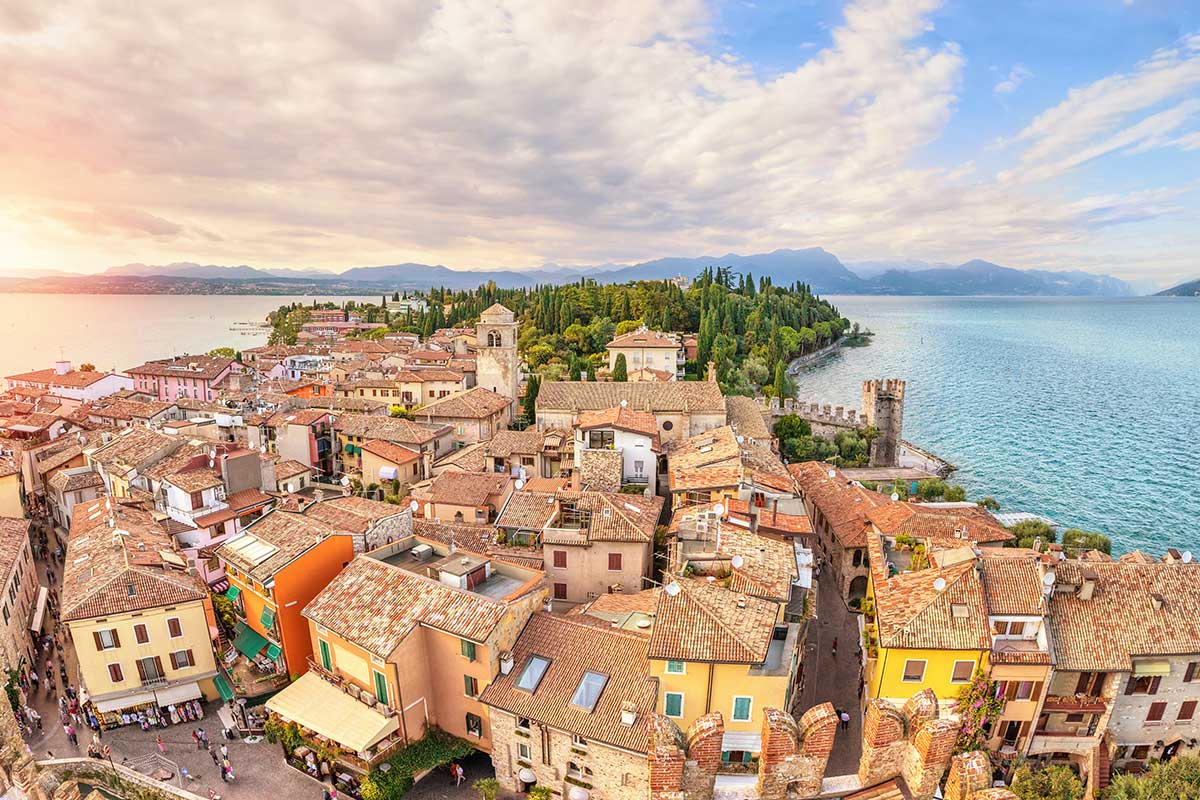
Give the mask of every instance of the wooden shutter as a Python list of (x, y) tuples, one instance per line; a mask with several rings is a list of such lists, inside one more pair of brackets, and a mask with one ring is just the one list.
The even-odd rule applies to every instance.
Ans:
[(1161, 681), (1161, 676), (1154, 676), (1151, 680), (1149, 688), (1149, 694), (1153, 695), (1157, 694)]
[(1183, 721), (1188, 721), (1193, 719), (1197, 705), (1197, 701), (1193, 700), (1182, 702), (1178, 716), (1178, 720)]
[(99, 631), (93, 631), (93, 635), (95, 644), (97, 651), (105, 649), (103, 645)]
[(145, 624), (138, 624), (134, 626), (135, 638), (139, 644), (144, 644), (149, 642), (148, 630)]
[(114, 648), (120, 648), (120, 640), (118, 632), (116, 629), (112, 629), (111, 632), (113, 640)]
[(120, 664), (116, 663), (108, 664), (108, 670), (111, 682), (115, 683), (119, 683), (123, 681), (123, 673)]
[(1088, 694), (1092, 673), (1083, 672), (1080, 673), (1075, 692), (1077, 694)]
[(565, 568), (567, 565), (566, 561), (567, 559), (567, 555), (565, 551), (557, 550), (553, 552), (553, 566), (556, 568)]
[(146, 674), (145, 667), (143, 661), (140, 659), (136, 661), (139, 678), (143, 683), (146, 679)]
[(1161, 701), (1152, 703), (1147, 716), (1146, 721), (1159, 721), (1163, 719), (1166, 707), (1166, 703)]
[(1185, 671), (1184, 682), (1191, 682), (1195, 676), (1197, 666), (1197, 662), (1189, 662)]
[(611, 571), (619, 571), (622, 567), (622, 553), (608, 553), (608, 569)]
[(178, 637), (182, 635), (181, 624), (179, 618), (169, 618), (167, 622), (170, 635), (173, 637)]
[(165, 675), (165, 671), (163, 669), (161, 658), (158, 656), (154, 656), (155, 666), (159, 676)]
[(187, 661), (187, 666), (195, 666), (193, 651), (192, 649), (186, 649), (185, 653)]
[(1042, 689), (1042, 682), (1034, 682), (1032, 687), (1031, 694), (1029, 699), (1032, 701), (1038, 701), (1040, 697)]
[(1131, 675), (1128, 680), (1126, 685), (1124, 695), (1132, 695), (1135, 689), (1137, 680)]

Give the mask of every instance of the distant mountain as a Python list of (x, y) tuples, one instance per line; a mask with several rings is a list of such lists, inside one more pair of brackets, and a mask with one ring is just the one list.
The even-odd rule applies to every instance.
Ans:
[(1200, 297), (1200, 279), (1185, 282), (1165, 290), (1158, 292), (1156, 296), (1191, 297)]
[(945, 262), (930, 262), (915, 260), (878, 260), (872, 261), (845, 262), (848, 269), (861, 278), (872, 278), (889, 271), (897, 271), (910, 272), (938, 268), (951, 267), (955, 265)]
[(912, 261), (862, 262), (864, 275), (851, 270), (834, 255), (820, 247), (803, 249), (782, 249), (760, 254), (661, 258), (633, 265), (565, 266), (549, 263), (534, 269), (457, 270), (445, 266), (414, 263), (355, 267), (340, 273), (324, 270), (208, 265), (185, 262), (162, 265), (128, 264), (113, 267), (98, 275), (51, 274), (22, 276), (0, 281), (0, 291), (111, 292), (167, 293), (173, 291), (222, 294), (335, 293), (342, 294), (429, 288), (472, 289), (491, 280), (504, 289), (573, 282), (585, 276), (604, 283), (669, 279), (679, 275), (692, 278), (707, 266), (724, 266), (756, 278), (769, 277), (777, 286), (802, 281), (821, 294), (1124, 296), (1135, 294), (1128, 284), (1112, 277), (1076, 271), (1019, 270), (976, 259), (957, 266), (935, 265)]

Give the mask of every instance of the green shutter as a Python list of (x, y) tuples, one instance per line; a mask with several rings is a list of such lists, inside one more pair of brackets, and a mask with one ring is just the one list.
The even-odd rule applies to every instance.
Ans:
[(475, 643), (465, 639), (461, 641), (461, 654), (469, 660), (474, 661), (476, 657), (476, 647)]
[(226, 678), (221, 674), (217, 674), (214, 679), (214, 683), (222, 700), (227, 701), (234, 699), (234, 693)]
[(274, 627), (275, 619), (275, 612), (272, 608), (264, 606), (259, 620), (264, 627), (269, 630)]
[(332, 662), (330, 650), (328, 643), (323, 640), (319, 640), (320, 654), (322, 666), (327, 671), (332, 669)]
[(749, 720), (751, 711), (751, 698), (747, 697), (736, 697), (734, 701), (733, 717), (735, 721), (745, 721)]
[(374, 678), (375, 692), (377, 698), (379, 702), (386, 705), (388, 702), (388, 695), (386, 679), (384, 675), (377, 671), (373, 671)]
[(469, 697), (475, 697), (475, 682), (473, 676), (468, 675), (464, 675), (464, 694)]
[(676, 693), (667, 693), (665, 696), (665, 705), (664, 712), (667, 717), (678, 717), (682, 716), (682, 703), (683, 699), (682, 694)]
[(225, 592), (224, 596), (231, 601), (233, 601), (237, 599), (241, 592), (241, 588), (235, 585), (230, 585)]

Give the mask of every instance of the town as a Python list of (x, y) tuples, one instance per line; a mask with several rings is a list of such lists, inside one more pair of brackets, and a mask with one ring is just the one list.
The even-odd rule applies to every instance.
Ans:
[[(615, 327), (572, 325), (567, 299), (529, 294), (525, 308), (426, 293), (384, 296), (378, 305), (318, 303), (273, 314), (271, 345), (164, 357), (109, 373), (65, 360), (7, 377), (0, 401), (0, 566), (6, 586), (1, 643), (12, 713), (0, 715), (6, 738), (23, 738), (0, 757), (0, 791), (35, 800), (87, 798), (520, 797), (571, 800), (717, 800), (801, 798), (1003, 800), (1052, 779), (1071, 797), (1101, 798), (1200, 753), (1200, 568), (1188, 551), (1111, 553), (1107, 540), (965, 495), (946, 461), (902, 436), (907, 387), (904, 377), (864, 375), (858, 409), (806, 398), (784, 365), (859, 332), (813, 299), (781, 312), (768, 285), (704, 291), (700, 330), (682, 329), (684, 278), (648, 286), (661, 317), (632, 319), (626, 298), (604, 300)], [(538, 339), (561, 319), (562, 336), (596, 339), (572, 353)], [(760, 325), (762, 356), (737, 352)]]

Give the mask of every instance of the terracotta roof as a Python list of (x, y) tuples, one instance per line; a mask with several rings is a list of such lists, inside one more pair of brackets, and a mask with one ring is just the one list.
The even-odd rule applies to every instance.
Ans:
[(667, 382), (677, 380), (677, 373), (644, 367), (632, 370), (627, 373), (627, 379), (634, 382), (639, 381), (648, 381)]
[(194, 492), (223, 485), (223, 481), (213, 470), (206, 468), (198, 468), (175, 473), (166, 476), (164, 480), (185, 491)]
[(180, 356), (170, 359), (150, 361), (140, 366), (125, 370), (132, 375), (140, 374), (161, 377), (196, 378), (212, 380), (217, 378), (234, 363), (233, 359), (206, 355)]
[(605, 409), (619, 406), (624, 399), (631, 409), (655, 413), (671, 412), (725, 414), (724, 398), (717, 383), (710, 381), (640, 382), (630, 383), (573, 381), (548, 381), (541, 384), (537, 400), (538, 410), (562, 410), (576, 412)]
[(304, 516), (341, 530), (353, 533), (364, 533), (381, 520), (409, 513), (407, 507), (368, 499), (352, 495), (333, 498), (307, 505), (302, 512)]
[(1081, 600), (1075, 591), (1056, 591), (1050, 598), (1050, 624), (1056, 659), (1056, 669), (1075, 671), (1122, 671), (1131, 669), (1131, 657), (1200, 653), (1200, 564), (1130, 563), (1081, 563), (1068, 560), (1057, 564), (1057, 589), (1081, 585), (1085, 573), (1094, 576), (1096, 583), (1091, 600)]
[(489, 498), (504, 491), (512, 479), (510, 475), (495, 473), (474, 473), (447, 471), (439, 474), (429, 486), (426, 499), (430, 502), (479, 507), (486, 505)]
[(870, 492), (850, 481), (837, 470), (825, 463), (811, 461), (787, 466), (789, 470), (795, 477), (800, 491), (806, 502), (818, 509), (824, 517), (837, 540), (845, 548), (862, 548), (866, 543), (867, 514), (873, 509), (892, 502), (878, 493)]
[(576, 491), (542, 492), (523, 490), (513, 494), (495, 524), (508, 529), (538, 530), (560, 527), (563, 507), (570, 505), (589, 514), (589, 523), (583, 531), (589, 541), (653, 542), (654, 530), (664, 502), (664, 498), (593, 491)]
[(555, 492), (569, 490), (571, 485), (571, 479), (566, 477), (552, 478), (546, 478), (538, 476), (527, 478), (522, 491)]
[(185, 440), (138, 426), (134, 426), (125, 429), (116, 435), (109, 443), (102, 445), (92, 452), (89, 457), (91, 461), (104, 465), (106, 469), (116, 468), (121, 474), (142, 467), (149, 461), (172, 451), (183, 444)]
[(580, 611), (585, 613), (608, 614), (618, 615), (632, 613), (654, 614), (657, 610), (661, 588), (653, 588), (631, 593), (610, 593), (602, 594), (585, 607), (579, 607)]
[(672, 334), (646, 329), (638, 329), (617, 337), (607, 343), (606, 349), (623, 348), (651, 348), (677, 350), (680, 346), (678, 339)]
[(275, 466), (275, 472), (277, 480), (305, 473), (310, 473), (312, 468), (297, 461), (291, 459), (278, 462)]
[(13, 567), (24, 552), (29, 543), (29, 529), (32, 521), (22, 518), (0, 517), (0, 575), (6, 578), (13, 571)]
[(481, 319), (486, 318), (508, 318), (510, 319), (515, 317), (514, 312), (498, 302), (490, 306), (481, 313)]
[(39, 370), (7, 376), (6, 380), (43, 384), (47, 386), (70, 388), (83, 388), (91, 385), (107, 377), (110, 373), (106, 373), (94, 371), (71, 370), (64, 374), (60, 374), (53, 368)]
[(763, 442), (769, 442), (772, 436), (763, 415), (761, 406), (752, 398), (736, 395), (725, 397), (727, 423), (734, 429), (737, 434)]
[(400, 445), (377, 439), (373, 439), (363, 444), (362, 449), (388, 461), (393, 464), (403, 464), (420, 459), (421, 455), (419, 452)]
[(672, 582), (681, 590), (673, 595), (665, 589), (660, 597), (648, 652), (649, 658), (705, 662), (762, 664), (766, 659), (779, 607), (777, 603), (738, 593), (706, 581), (677, 578)]
[(1014, 535), (1001, 525), (986, 511), (976, 504), (966, 507), (937, 505), (907, 502), (890, 502), (866, 512), (868, 519), (882, 533), (889, 536), (904, 535), (933, 540), (938, 543), (957, 542), (993, 543), (1014, 540)]
[(435, 462), (434, 467), (439, 468), (453, 467), (466, 472), (483, 472), (486, 468), (485, 456), (489, 442), (478, 442), (454, 451)]
[(387, 658), (417, 625), (426, 625), (475, 642), (485, 642), (507, 611), (507, 605), (479, 595), (451, 587), (366, 556), (358, 556), (302, 610), (304, 616), (373, 654)]
[[(756, 509), (759, 528), (782, 533), (796, 535), (812, 534), (813, 530), (811, 519), (805, 514), (791, 514), (779, 510), (768, 501), (768, 506)], [(727, 498), (724, 502), (731, 516), (738, 517), (749, 521), (751, 512), (750, 501)]]
[(670, 488), (672, 492), (706, 488), (719, 488), (747, 484), (758, 484), (780, 492), (791, 493), (796, 489), (792, 475), (774, 452), (767, 447), (747, 439), (739, 441), (739, 437), (730, 426), (721, 426), (676, 443), (671, 448), (668, 454)]
[(563, 452), (564, 446), (569, 449), (573, 440), (569, 431), (552, 429), (541, 431), (531, 428), (524, 431), (508, 430), (498, 431), (486, 445), (486, 452), (489, 456), (507, 458), (513, 454), (534, 455), (549, 451), (557, 454)]
[[(658, 681), (650, 676), (643, 637), (582, 616), (564, 617), (539, 612), (532, 615), (517, 639), (513, 649), (513, 669), (506, 675), (500, 673), (482, 693), (479, 699), (488, 705), (560, 730), (575, 734), (586, 740), (605, 743), (637, 752), (645, 752), (648, 744), (648, 722), (656, 704)], [(607, 676), (607, 680), (591, 710), (574, 705), (571, 701), (586, 672)], [(549, 660), (549, 665), (533, 692), (518, 688), (516, 684), (529, 659), (535, 655)], [(637, 712), (633, 725), (622, 724), (621, 716), (628, 703)]]
[(0, 458), (0, 477), (5, 477), (19, 473), (20, 471), (16, 464), (15, 460), (10, 458)]
[(103, 485), (103, 479), (99, 474), (91, 470), (80, 472), (61, 470), (50, 478), (48, 485), (58, 492), (78, 491), (87, 488)]
[(886, 648), (966, 650), (989, 650), (991, 645), (988, 611), (981, 582), (972, 562), (966, 562), (944, 569), (931, 568), (897, 575), (874, 585), (876, 613), (880, 646)]
[(267, 419), (266, 424), (271, 427), (277, 427), (283, 425), (293, 425), (312, 426), (326, 419), (329, 413), (329, 409), (284, 409), (276, 412)]
[(353, 413), (345, 413), (336, 417), (335, 430), (343, 434), (361, 437), (365, 440), (375, 439), (393, 443), (422, 445), (432, 441), (442, 434), (446, 426), (434, 426), (424, 425), (401, 418)]
[(241, 512), (262, 505), (267, 506), (274, 502), (275, 498), (262, 492), (260, 489), (250, 488), (229, 495), (226, 499), (228, 507), (208, 514), (193, 518), (197, 527), (204, 528), (224, 522), (239, 516)]
[(446, 397), (431, 402), (415, 411), (418, 416), (430, 419), (434, 417), (444, 419), (483, 419), (497, 414), (508, 408), (511, 402), (509, 399), (482, 387), (477, 387), (468, 390), (451, 394)]
[[(60, 437), (43, 448), (39, 448), (36, 452), (36, 468), (39, 474), (43, 475), (68, 463), (81, 455), (86, 447), (98, 445), (101, 439), (100, 431), (89, 431), (87, 432), (73, 432)], [(83, 441), (78, 441), (82, 435)]]
[(593, 411), (586, 411), (580, 414), (576, 421), (576, 429), (587, 430), (602, 428), (611, 428), (645, 435), (656, 439), (658, 432), (657, 423), (653, 414), (645, 411), (635, 411), (625, 406), (619, 406)]
[[(167, 533), (144, 508), (102, 498), (74, 506), (65, 562), (60, 617), (65, 620), (77, 620), (164, 606), (207, 598), (207, 588), (199, 579), (184, 570), (185, 561), (172, 550), (172, 543)], [(116, 524), (111, 530), (107, 524), (106, 502), (111, 504)]]
[[(447, 546), (453, 545), (457, 548), (465, 549), (481, 555), (488, 555), (495, 544), (495, 529), (489, 526), (442, 523), (421, 518), (413, 519), (413, 531), (416, 536), (440, 543)], [(540, 562), (540, 556), (536, 559)]]
[(1042, 616), (1044, 612), (1042, 601), (1042, 584), (1036, 558), (1018, 556), (1010, 558), (996, 557), (979, 559), (977, 567), (980, 571), (988, 610), (993, 615), (1011, 615)]
[[(270, 579), (280, 570), (331, 534), (329, 525), (301, 514), (277, 508), (249, 525), (245, 530), (222, 543), (216, 550), (217, 555), (260, 582)], [(262, 556), (248, 556), (241, 548), (245, 543), (254, 541), (246, 536), (253, 537), (266, 545), (268, 553)]]

